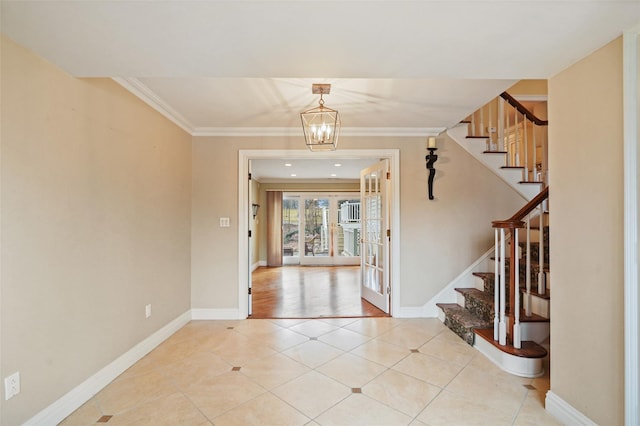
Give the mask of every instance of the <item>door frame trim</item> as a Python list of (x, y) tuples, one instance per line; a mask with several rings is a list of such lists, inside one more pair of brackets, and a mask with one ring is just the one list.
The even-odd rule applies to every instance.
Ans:
[(238, 290), (238, 310), (240, 318), (246, 318), (249, 312), (248, 299), (249, 270), (250, 266), (249, 251), (248, 226), (250, 208), (248, 200), (249, 196), (246, 182), (249, 171), (250, 160), (265, 159), (334, 159), (357, 158), (374, 158), (381, 159), (385, 158), (389, 160), (391, 177), (391, 188), (389, 196), (391, 237), (390, 244), (391, 261), (390, 266), (391, 292), (390, 315), (393, 316), (399, 312), (400, 302), (400, 232), (400, 149), (368, 149), (366, 150), (345, 150), (325, 152), (311, 152), (307, 150), (238, 150)]

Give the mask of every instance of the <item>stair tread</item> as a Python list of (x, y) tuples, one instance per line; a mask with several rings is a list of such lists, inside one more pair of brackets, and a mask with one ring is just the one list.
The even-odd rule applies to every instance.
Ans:
[[(491, 294), (485, 292), (476, 288), (455, 288), (454, 290), (459, 293), (464, 295), (468, 295), (473, 298), (482, 302), (491, 307), (491, 313), (494, 309), (495, 296)], [(520, 322), (549, 322), (549, 319), (538, 315), (533, 313), (528, 318), (525, 314), (525, 312), (522, 308), (520, 311)], [(506, 316), (511, 312), (508, 306), (506, 310)]]
[(546, 349), (533, 341), (522, 341), (521, 348), (519, 349), (513, 347), (511, 343), (507, 340), (507, 345), (501, 345), (493, 339), (494, 335), (494, 331), (493, 328), (474, 329), (474, 331), (477, 336), (479, 336), (500, 350), (508, 354), (524, 358), (544, 358), (547, 354)]
[(468, 328), (474, 328), (474, 329), (478, 327), (483, 328), (487, 327), (493, 323), (489, 322), (477, 317), (470, 312), (464, 308), (457, 304), (452, 303), (448, 304), (442, 303), (435, 304), (442, 309), (445, 313), (449, 315), (454, 316), (457, 321), (463, 324)]
[(487, 139), (491, 136), (466, 136), (467, 139)]
[(543, 184), (543, 182), (535, 181), (526, 181), (522, 180), (524, 181), (519, 181), (520, 184)]
[(509, 153), (507, 151), (493, 150), (486, 150), (482, 152), (484, 153), (482, 154), (505, 154)]
[(501, 166), (501, 169), (514, 169), (523, 170), (524, 168), (524, 166)]

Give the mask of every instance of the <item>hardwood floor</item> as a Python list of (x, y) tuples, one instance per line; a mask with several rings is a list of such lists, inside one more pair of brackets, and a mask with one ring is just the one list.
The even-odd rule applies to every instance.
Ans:
[(360, 297), (360, 266), (294, 266), (279, 267), (261, 267), (255, 270), (252, 275), (252, 318), (308, 318), (331, 317), (379, 317), (388, 315)]

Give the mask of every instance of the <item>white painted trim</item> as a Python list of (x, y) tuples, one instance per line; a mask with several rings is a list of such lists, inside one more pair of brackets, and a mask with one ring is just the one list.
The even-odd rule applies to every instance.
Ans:
[(557, 395), (551, 391), (548, 391), (546, 395), (545, 402), (546, 411), (548, 412), (563, 424), (568, 425), (597, 426), (597, 424), (592, 421), (587, 417)]
[(542, 358), (527, 358), (515, 356), (502, 351), (480, 336), (476, 334), (474, 347), (498, 367), (511, 374), (527, 378), (533, 378), (542, 376), (545, 373), (542, 365)]
[(469, 266), (432, 298), (421, 307), (424, 317), (438, 317), (438, 312), (441, 309), (436, 306), (436, 303), (457, 303), (457, 293), (454, 288), (470, 288), (474, 287), (473, 282), (473, 277), (472, 273), (477, 271), (475, 269), (483, 262), (487, 261), (494, 253), (494, 248), (492, 247)]
[(247, 315), (241, 315), (238, 309), (214, 309), (203, 308), (199, 309), (191, 309), (191, 320), (229, 320), (246, 319)]
[(191, 320), (191, 312), (187, 311), (139, 343), (80, 384), (23, 424), (26, 426), (53, 425), (57, 424), (81, 406), (117, 377)]
[(251, 270), (252, 272), (256, 270), (258, 268), (262, 266), (267, 266), (267, 265), (266, 261), (262, 260), (257, 262), (252, 265)]
[(193, 135), (193, 125), (183, 116), (158, 96), (158, 95), (136, 78), (114, 77), (113, 80), (122, 86), (178, 126), (191, 135)]
[(625, 425), (640, 425), (640, 374), (638, 360), (640, 354), (638, 343), (640, 335), (640, 325), (638, 311), (639, 290), (638, 285), (638, 185), (638, 166), (637, 162), (638, 148), (638, 110), (639, 106), (638, 67), (638, 40), (640, 36), (640, 25), (633, 30), (623, 33), (623, 80), (624, 180), (624, 308), (625, 340)]
[[(268, 136), (283, 137), (298, 136), (303, 137), (302, 127), (195, 127), (191, 133), (194, 136), (213, 136), (236, 137), (263, 137)], [(447, 129), (445, 127), (429, 128), (412, 128), (378, 127), (374, 128), (344, 127), (340, 129), (340, 137), (366, 136), (367, 137), (416, 137), (437, 136)]]
[(247, 301), (249, 261), (247, 256), (248, 250), (248, 217), (249, 213), (248, 202), (248, 188), (245, 184), (249, 171), (249, 159), (293, 159), (356, 158), (388, 158), (390, 162), (390, 167), (392, 187), (389, 200), (391, 208), (391, 286), (391, 315), (395, 316), (401, 311), (399, 306), (401, 284), (400, 278), (400, 149), (367, 149), (365, 150), (342, 150), (326, 152), (311, 152), (307, 150), (238, 150), (238, 157), (238, 297), (238, 318), (246, 318), (248, 314), (248, 305)]

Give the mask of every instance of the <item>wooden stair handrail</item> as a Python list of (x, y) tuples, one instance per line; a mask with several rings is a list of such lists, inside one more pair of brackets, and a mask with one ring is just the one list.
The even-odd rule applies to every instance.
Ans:
[(537, 195), (509, 219), (503, 220), (492, 221), (492, 228), (507, 228), (511, 229), (524, 227), (523, 219), (537, 207), (541, 203), (549, 197), (549, 187), (547, 186)]
[(522, 114), (535, 124), (542, 126), (548, 126), (548, 120), (542, 120), (538, 118), (530, 111), (523, 105), (509, 94), (506, 92), (502, 92), (500, 96)]

